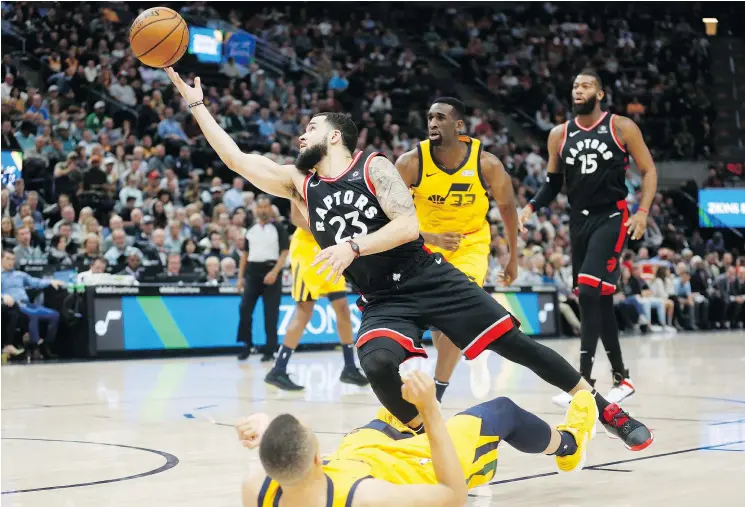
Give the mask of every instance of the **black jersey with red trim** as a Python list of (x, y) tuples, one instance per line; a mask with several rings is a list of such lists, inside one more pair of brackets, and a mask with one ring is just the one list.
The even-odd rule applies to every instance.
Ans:
[[(377, 199), (369, 174), (369, 165), (373, 158), (382, 154), (376, 152), (366, 153), (358, 152), (345, 172), (334, 178), (325, 178), (313, 172), (306, 177), (304, 190), (308, 211), (309, 228), (317, 243), (323, 248), (346, 242), (352, 239), (376, 232), (390, 222)], [(423, 240), (421, 236), (416, 240), (409, 242), (387, 251), (360, 257), (354, 260), (344, 273), (347, 280), (361, 293), (369, 293), (385, 287), (392, 274), (403, 265), (422, 252)]]
[(614, 206), (617, 201), (624, 200), (628, 193), (625, 180), (625, 173), (628, 168), (628, 157), (625, 146), (620, 144), (613, 125), (613, 119), (616, 115), (606, 113), (590, 128), (581, 127), (575, 119), (564, 124), (562, 141), (559, 149), (560, 171), (564, 173), (569, 203), (573, 210), (579, 210), (598, 207)]

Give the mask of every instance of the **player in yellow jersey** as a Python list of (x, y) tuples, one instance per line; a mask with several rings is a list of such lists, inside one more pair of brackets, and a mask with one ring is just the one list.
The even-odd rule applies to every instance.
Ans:
[[(435, 100), (428, 113), (428, 139), (419, 143), (417, 147), (401, 156), (395, 164), (405, 183), (411, 188), (423, 238), (430, 251), (441, 253), (445, 259), (482, 287), (487, 273), (491, 239), (490, 226), (486, 219), (489, 208), (489, 188), (499, 192), (498, 176), (505, 168), (495, 155), (483, 151), (480, 140), (460, 135), (464, 128), (465, 105), (460, 101), (448, 96)], [(441, 331), (432, 330), (433, 340), (438, 351), (435, 379), (440, 400), (462, 353)], [(488, 354), (484, 353), (470, 362), (472, 392), (479, 398), (485, 397), (489, 391)], [(517, 255), (512, 255), (506, 274), (517, 272)], [(498, 203), (507, 203), (512, 200), (494, 195)], [(509, 245), (511, 254), (517, 251), (517, 244)], [(513, 280), (504, 279), (508, 284)]]
[(291, 210), (291, 221), (297, 228), (290, 243), (289, 252), (293, 280), (292, 296), (296, 303), (296, 308), (271, 371), (265, 376), (265, 382), (284, 390), (296, 391), (304, 388), (291, 380), (286, 370), (289, 359), (297, 346), (305, 329), (313, 314), (315, 301), (324, 296), (328, 298), (337, 318), (336, 323), (344, 358), (344, 366), (340, 378), (341, 382), (362, 386), (369, 385), (368, 381), (355, 364), (353, 348), (353, 330), (348, 306), (346, 282), (342, 276), (337, 282), (325, 280), (325, 276), (317, 274), (317, 268), (310, 267), (314, 259), (321, 250), (310, 232), (307, 222), (293, 202)]
[(582, 470), (588, 442), (592, 437), (599, 410), (590, 391), (579, 391), (574, 397), (563, 424), (553, 428), (535, 415), (524, 410), (507, 398), (502, 397), (474, 406), (445, 422), (436, 399), (434, 379), (420, 372), (414, 372), (403, 380), (402, 392), (404, 399), (416, 406), (423, 419), (426, 434), (414, 435), (384, 409), (380, 409), (378, 417), (365, 426), (347, 434), (333, 455), (322, 458), (319, 453), (319, 442), (312, 430), (289, 414), (280, 415), (271, 422), (266, 414), (256, 414), (235, 425), (240, 439), (245, 448), (258, 448), (262, 467), (252, 470), (243, 482), (242, 498), (244, 507), (400, 507), (445, 507), (462, 506), (467, 502), (467, 489), (488, 484), (496, 472), (499, 443), (503, 440), (524, 453), (554, 455), (560, 473)]

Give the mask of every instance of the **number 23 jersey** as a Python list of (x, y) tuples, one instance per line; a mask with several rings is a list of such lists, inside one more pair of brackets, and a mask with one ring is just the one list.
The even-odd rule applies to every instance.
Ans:
[[(326, 178), (312, 172), (305, 179), (304, 196), (307, 206), (310, 231), (321, 248), (325, 248), (376, 232), (390, 222), (379, 202), (369, 174), (369, 166), (374, 158), (382, 155), (376, 152), (368, 153), (358, 152), (344, 172), (335, 178)], [(370, 293), (384, 288), (391, 274), (422, 251), (424, 242), (420, 236), (417, 240), (411, 241), (387, 251), (361, 257), (354, 260), (344, 273), (345, 277), (361, 294)]]
[(560, 171), (564, 172), (569, 203), (574, 211), (611, 205), (626, 198), (628, 191), (625, 181), (625, 173), (628, 168), (628, 158), (626, 147), (620, 144), (613, 122), (616, 115), (606, 113), (590, 128), (581, 127), (575, 120), (565, 123), (562, 140), (559, 149)]

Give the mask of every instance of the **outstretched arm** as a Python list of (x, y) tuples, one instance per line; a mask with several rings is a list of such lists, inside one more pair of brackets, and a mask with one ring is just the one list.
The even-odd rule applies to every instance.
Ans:
[[(192, 114), (197, 121), (206, 139), (224, 163), (233, 171), (244, 177), (263, 191), (276, 196), (302, 201), (302, 197), (297, 188), (303, 177), (294, 166), (281, 166), (266, 157), (243, 153), (229, 135), (223, 130), (212, 116), (205, 105), (201, 104), (190, 108)], [(200, 78), (196, 78), (194, 87), (187, 85), (173, 69), (169, 67), (166, 72), (184, 99), (191, 105), (202, 101), (204, 97)]]
[(563, 185), (564, 179), (563, 175), (560, 171), (559, 160), (559, 152), (566, 125), (566, 123), (555, 127), (549, 132), (548, 144), (547, 180), (539, 189), (535, 196), (525, 208), (521, 212), (519, 218), (519, 223), (521, 230), (526, 221), (530, 219), (534, 211), (547, 206), (554, 201), (556, 197), (560, 192)]
[(646, 228), (648, 212), (657, 190), (657, 170), (649, 150), (643, 138), (641, 131), (634, 121), (626, 117), (616, 116), (614, 120), (614, 127), (620, 138), (622, 143), (626, 145), (629, 153), (634, 160), (642, 176), (642, 192), (637, 213), (624, 224), (629, 228), (628, 232), (635, 240), (641, 238)]

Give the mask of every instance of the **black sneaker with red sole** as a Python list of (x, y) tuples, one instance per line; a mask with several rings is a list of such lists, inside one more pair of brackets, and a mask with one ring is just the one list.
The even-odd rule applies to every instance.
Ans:
[(614, 403), (607, 406), (603, 412), (602, 417), (602, 422), (606, 432), (610, 435), (618, 438), (622, 440), (626, 448), (632, 451), (640, 451), (645, 449), (651, 445), (654, 439), (652, 432), (642, 423), (633, 418), (626, 412), (620, 408), (617, 404)]

